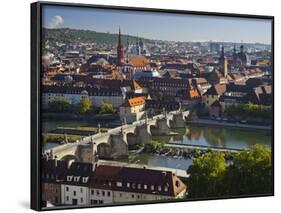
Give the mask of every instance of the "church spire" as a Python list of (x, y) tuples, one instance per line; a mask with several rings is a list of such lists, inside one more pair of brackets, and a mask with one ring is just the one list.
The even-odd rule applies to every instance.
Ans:
[(117, 65), (119, 65), (119, 66), (124, 64), (124, 48), (121, 41), (121, 30), (119, 26), (118, 44), (117, 47)]
[(119, 29), (118, 40), (118, 45), (121, 45), (121, 30), (119, 25)]
[(224, 57), (224, 45), (222, 45), (221, 52), (221, 57)]

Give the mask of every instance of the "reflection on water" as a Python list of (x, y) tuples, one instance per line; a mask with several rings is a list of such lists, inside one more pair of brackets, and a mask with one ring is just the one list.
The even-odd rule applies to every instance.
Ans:
[[(215, 146), (219, 147), (238, 148), (242, 149), (245, 148), (251, 148), (254, 144), (258, 144), (266, 146), (270, 148), (271, 146), (271, 137), (270, 133), (258, 130), (257, 131), (253, 131), (234, 129), (225, 128), (209, 127), (203, 127), (189, 126), (186, 128), (181, 130), (181, 134), (178, 130), (179, 135), (176, 136), (166, 137), (165, 142), (167, 141), (171, 143), (179, 143), (199, 145)], [(153, 137), (153, 140), (162, 141), (160, 138)]]
[(192, 164), (192, 160), (190, 159), (179, 158), (175, 158), (171, 156), (162, 156), (154, 154), (140, 153), (142, 154), (138, 154), (130, 155), (128, 160), (123, 160), (123, 162), (138, 163), (136, 164), (146, 165), (149, 167), (155, 167), (153, 166), (160, 167), (164, 167), (176, 169), (187, 170), (190, 165)]

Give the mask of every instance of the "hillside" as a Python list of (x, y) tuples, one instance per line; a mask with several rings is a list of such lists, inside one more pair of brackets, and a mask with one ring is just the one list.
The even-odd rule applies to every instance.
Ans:
[[(44, 41), (48, 40), (50, 44), (57, 42), (69, 44), (67, 43), (74, 43), (78, 42), (87, 43), (92, 43), (94, 42), (100, 44), (104, 43), (111, 44), (116, 44), (118, 39), (118, 34), (105, 33), (88, 30), (83, 30), (64, 28), (54, 29), (50, 29), (44, 28), (43, 30), (42, 37), (43, 41)], [(130, 36), (122, 35), (121, 38), (124, 45), (127, 41), (127, 36), (128, 38), (129, 43), (135, 43), (137, 38), (134, 36)], [(141, 38), (144, 40), (147, 41), (149, 40)]]

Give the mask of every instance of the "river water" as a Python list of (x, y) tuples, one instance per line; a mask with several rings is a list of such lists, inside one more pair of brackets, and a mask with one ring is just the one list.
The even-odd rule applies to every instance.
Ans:
[[(207, 127), (187, 126), (186, 128), (178, 129), (171, 130), (179, 135), (173, 136), (153, 136), (151, 140), (166, 143), (178, 143), (211, 146), (231, 148), (237, 148), (241, 149), (246, 148), (251, 148), (254, 144), (258, 144), (266, 146), (271, 149), (271, 134), (267, 132), (250, 130), (243, 130), (226, 128), (216, 127)], [(130, 154), (129, 158), (126, 162), (141, 164), (151, 166), (174, 168), (185, 170), (192, 164), (192, 159), (176, 158), (169, 156), (164, 156), (142, 153), (140, 154)], [(52, 130), (58, 127), (76, 127), (80, 126), (87, 127), (95, 127), (98, 125), (92, 121), (92, 123), (79, 121), (72, 122), (68, 121), (58, 122), (43, 122), (43, 132)], [(47, 144), (47, 146), (52, 146), (52, 144)]]

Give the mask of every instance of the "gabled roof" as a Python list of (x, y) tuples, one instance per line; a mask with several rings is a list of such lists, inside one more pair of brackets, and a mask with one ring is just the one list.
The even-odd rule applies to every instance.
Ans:
[(133, 79), (131, 87), (133, 90), (140, 89), (141, 89), (141, 86), (134, 80)]
[[(109, 189), (117, 191), (122, 191), (142, 193), (151, 194), (159, 194), (167, 196), (176, 196), (185, 189), (186, 189), (186, 185), (174, 174), (170, 171), (164, 171), (141, 168), (124, 167), (104, 165), (97, 165), (96, 168), (91, 177), (90, 187), (94, 188)], [(158, 187), (162, 187), (160, 191)], [(153, 188), (150, 187), (153, 186)]]
[(219, 96), (223, 94), (226, 90), (226, 85), (225, 85), (218, 84), (214, 85), (207, 90), (204, 94), (205, 95), (219, 95)]
[(127, 99), (121, 106), (124, 107), (132, 107), (141, 105), (145, 104), (145, 97), (141, 96), (143, 97), (136, 97)]
[(93, 170), (93, 164), (89, 163), (75, 162), (73, 162), (67, 172), (64, 180), (64, 184), (71, 185), (88, 185), (89, 183), (90, 177)]
[(211, 107), (221, 107), (221, 105), (219, 101), (217, 100), (211, 104)]

